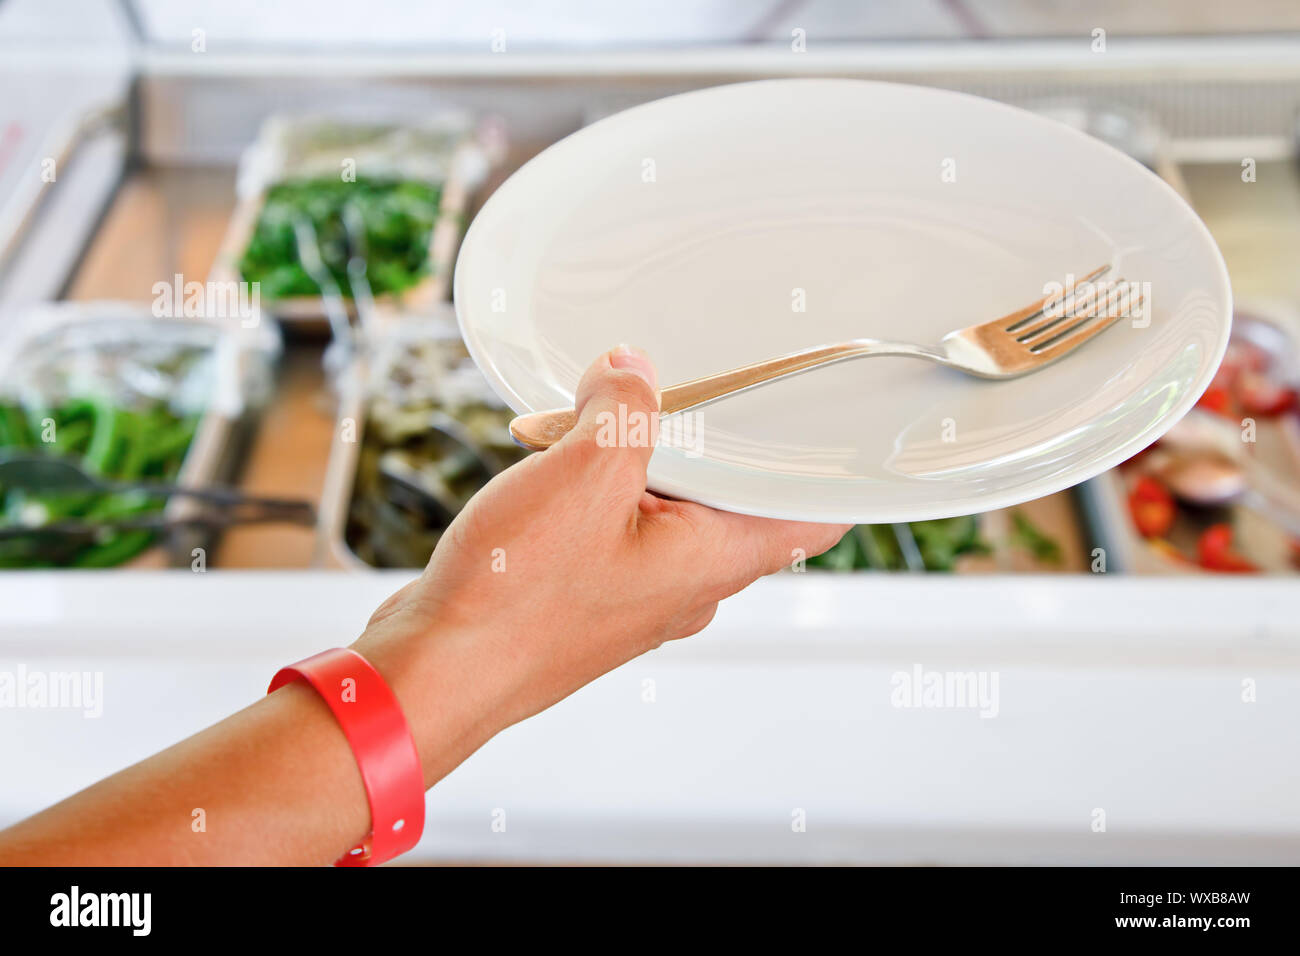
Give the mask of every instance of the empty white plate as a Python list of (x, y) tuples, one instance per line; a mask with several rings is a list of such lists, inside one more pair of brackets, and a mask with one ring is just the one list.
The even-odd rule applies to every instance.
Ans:
[(1148, 284), (1148, 316), (1123, 319), (1075, 353), (1035, 374), (1011, 381), (984, 381), (914, 359), (878, 356), (810, 372), (698, 409), (683, 426), (664, 420), (665, 439), (652, 458), (648, 484), (655, 491), (739, 512), (816, 521), (883, 522), (947, 517), (1007, 506), (1057, 491), (1109, 469), (1155, 440), (1196, 402), (1222, 357), (1230, 327), (1231, 297), (1224, 262), (1202, 222), (1170, 187), (1126, 155), (1063, 125), (998, 103), (946, 91), (863, 81), (807, 79), (737, 84), (671, 97), (607, 118), (555, 144), (521, 168), (487, 202), (466, 235), (455, 276), (455, 307), (470, 352), (502, 398), (519, 413), (570, 405), (582, 371), (598, 353), (624, 341), (648, 350), (665, 385), (808, 347), (862, 337), (935, 344), (948, 331), (1001, 316), (1042, 297), (1045, 287), (1111, 262), (1114, 276)]

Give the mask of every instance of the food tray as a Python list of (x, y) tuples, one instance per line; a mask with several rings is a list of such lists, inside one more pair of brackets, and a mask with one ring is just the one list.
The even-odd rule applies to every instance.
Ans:
[[(237, 183), (238, 201), (212, 269), (213, 281), (240, 281), (239, 264), (257, 226), (270, 188), (277, 183), (304, 178), (341, 175), (344, 161), (352, 161), (359, 176), (416, 180), (441, 185), (438, 214), (429, 243), (427, 276), (399, 295), (387, 294), (375, 297), (375, 309), (381, 312), (397, 309), (421, 315), (448, 298), (455, 258), (475, 191), (483, 184), (503, 148), (491, 126), (492, 135), (476, 133), (468, 119), (460, 114), (447, 114), (419, 124), (392, 121), (276, 116), (267, 120), (258, 139), (242, 156)], [(326, 308), (321, 296), (296, 296), (263, 301), (263, 309), (282, 321), (317, 324), (325, 322)]]
[[(339, 413), (319, 511), (316, 565), (335, 568), (419, 567), (425, 557), (367, 562), (358, 551), (378, 554), (395, 550), (368, 547), (366, 529), (379, 525), (378, 517), (384, 518), (383, 529), (390, 534), (402, 515), (385, 509), (377, 516), (376, 497), (365, 490), (374, 479), (379, 452), (403, 448), (402, 456), (438, 464), (464, 449), (429, 429), (411, 425), (411, 415), (437, 414), (454, 435), (468, 441), (486, 457), (489, 466), (455, 482), (456, 494), (449, 497), (448, 514), (454, 514), (466, 497), (484, 484), (488, 476), (527, 454), (510, 440), (506, 425), (511, 417), (472, 363), (461, 341), (451, 307), (443, 304), (431, 317), (383, 327), (364, 340), (363, 347), (338, 380)], [(436, 539), (435, 524), (427, 524), (424, 530), (413, 530), (411, 547), (398, 549), (411, 555)], [(403, 435), (403, 441), (384, 441), (383, 429)], [(421, 522), (412, 518), (410, 528), (421, 529)], [(387, 426), (374, 420), (380, 413)]]
[[(1011, 508), (982, 513), (967, 518), (876, 526), (859, 525), (837, 547), (820, 558), (809, 559), (806, 570), (835, 574), (853, 571), (955, 572), (959, 574), (1080, 572), (1088, 569), (1091, 544), (1072, 491), (1067, 490)], [(965, 531), (949, 536), (940, 531), (938, 553), (926, 543), (930, 528), (965, 527), (973, 521), (973, 536)], [(954, 559), (949, 560), (943, 544), (944, 537), (965, 541)], [(844, 565), (854, 557), (843, 554), (845, 548), (858, 555), (851, 568)]]
[[(1142, 460), (1149, 452), (1080, 486), (1082, 501), (1096, 529), (1100, 545), (1106, 550), (1107, 570), (1151, 574), (1194, 575), (1214, 573), (1197, 565), (1192, 529), (1218, 522), (1233, 526), (1235, 550), (1266, 573), (1289, 574), (1299, 573), (1289, 535), (1261, 514), (1236, 504), (1210, 509), (1182, 509), (1169, 538), (1145, 539), (1139, 532), (1130, 513), (1129, 497), (1144, 470)], [(1300, 419), (1295, 408), (1274, 416), (1247, 415), (1255, 421), (1255, 443), (1242, 442), (1242, 422), (1207, 411), (1205, 399), (1165, 441), (1186, 435), (1234, 460), (1249, 456), (1277, 480), (1300, 488)], [(1282, 303), (1238, 304), (1231, 343), (1244, 343), (1269, 355), (1282, 384), (1294, 389), (1300, 381), (1300, 316)]]
[[(8, 316), (0, 327), (0, 381), (10, 386), (22, 371), (17, 366), (26, 350), (54, 337), (76, 335), (76, 326), (85, 325), (87, 340), (119, 342), (148, 341), (157, 324), (175, 325), (179, 337), (193, 330), (196, 343), (212, 343), (213, 384), (175, 480), (182, 485), (203, 488), (225, 478), (238, 426), (265, 401), (269, 393), (273, 364), (281, 346), (277, 331), (266, 322), (249, 329), (232, 320), (158, 317), (147, 307), (133, 303), (104, 301), (42, 304)], [(189, 566), (192, 548), (208, 542), (201, 533), (175, 534), (168, 543), (170, 561)], [(173, 519), (188, 515), (195, 504), (178, 498), (168, 503), (164, 514)], [(145, 558), (141, 555), (127, 563), (137, 563)]]

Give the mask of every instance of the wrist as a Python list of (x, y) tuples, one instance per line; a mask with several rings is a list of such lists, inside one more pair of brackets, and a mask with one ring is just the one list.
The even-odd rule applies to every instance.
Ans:
[(441, 627), (417, 633), (404, 633), (386, 620), (370, 625), (351, 646), (379, 672), (396, 697), (416, 742), (426, 789), (431, 787), (501, 729), (494, 724), (495, 705), (482, 663), (474, 659), (472, 638), (464, 631)]

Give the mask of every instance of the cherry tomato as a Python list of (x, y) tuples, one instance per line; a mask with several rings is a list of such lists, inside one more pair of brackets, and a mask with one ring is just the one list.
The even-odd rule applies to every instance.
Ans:
[(1198, 556), (1200, 565), (1204, 568), (1216, 571), (1238, 573), (1259, 572), (1259, 567), (1248, 561), (1233, 549), (1233, 531), (1231, 526), (1225, 523), (1220, 523), (1207, 528), (1198, 539)]
[(1153, 477), (1144, 475), (1139, 478), (1129, 497), (1130, 512), (1135, 525), (1141, 535), (1147, 538), (1162, 537), (1168, 532), (1176, 517), (1176, 507), (1172, 496), (1162, 484)]

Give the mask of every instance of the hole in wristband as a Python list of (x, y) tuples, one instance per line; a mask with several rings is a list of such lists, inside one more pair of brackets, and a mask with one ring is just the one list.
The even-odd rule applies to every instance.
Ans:
[(362, 846), (358, 846), (349, 851), (349, 855), (358, 856), (365, 852), (365, 848)]
[(404, 819), (399, 819), (393, 824), (392, 829), (395, 832), (399, 831), (404, 828), (405, 823)]

